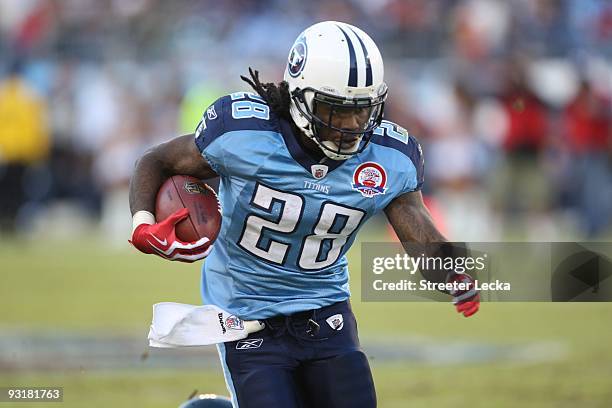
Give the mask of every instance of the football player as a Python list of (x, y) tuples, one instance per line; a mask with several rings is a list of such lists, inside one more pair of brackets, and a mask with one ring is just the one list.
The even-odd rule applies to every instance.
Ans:
[[(265, 329), (239, 341), (222, 344), (218, 347), (226, 381), (236, 407), (375, 407), (376, 396), (368, 362), (359, 345), (356, 322), (349, 303), (348, 267), (345, 255), (361, 226), (376, 213), (383, 210), (402, 242), (446, 242), (445, 237), (436, 229), (420, 193), (423, 182), (423, 158), (419, 142), (400, 126), (382, 119), (387, 90), (383, 77), (383, 60), (375, 43), (365, 32), (349, 24), (327, 21), (313, 25), (300, 34), (290, 50), (283, 83), (261, 83), (258, 72), (250, 70), (250, 78), (244, 78), (256, 92), (237, 92), (221, 98), (206, 110), (194, 134), (178, 137), (148, 151), (137, 163), (129, 197), (135, 225), (131, 241), (137, 249), (172, 260), (191, 261), (207, 257), (202, 274), (202, 296), (205, 303), (214, 304), (244, 320), (260, 320), (266, 323)], [(163, 221), (154, 219), (155, 194), (167, 176), (185, 174), (204, 179), (220, 176), (219, 194), (223, 215), (220, 234), (211, 251), (207, 242), (180, 242), (171, 227), (187, 215), (184, 211)], [(451, 294), (458, 311), (469, 317), (479, 309), (479, 297), (468, 274), (451, 273), (443, 280), (468, 282), (470, 289)]]

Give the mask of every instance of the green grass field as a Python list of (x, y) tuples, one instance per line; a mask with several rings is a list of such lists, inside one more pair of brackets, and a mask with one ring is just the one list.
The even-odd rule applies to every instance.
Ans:
[[(456, 314), (450, 304), (434, 303), (363, 303), (359, 301), (359, 277), (356, 273), (352, 278), (353, 303), (362, 339), (381, 339), (401, 344), (404, 339), (441, 345), (459, 342), (503, 346), (527, 344), (536, 342), (561, 346), (566, 351), (560, 358), (547, 361), (512, 361), (492, 359), (456, 364), (372, 361), (380, 407), (612, 407), (612, 304), (484, 303), (475, 318), (466, 319)], [(199, 303), (199, 265), (176, 264), (139, 254), (135, 251), (109, 252), (91, 244), (64, 242), (49, 243), (0, 241), (0, 332), (8, 334), (20, 331), (96, 334), (102, 331), (145, 338), (150, 321), (152, 304), (161, 301)], [(220, 368), (201, 370), (150, 369), (128, 370), (21, 371), (2, 368), (0, 360), (0, 386), (64, 386), (64, 403), (20, 403), (18, 407), (128, 407), (136, 405), (146, 407), (175, 407), (194, 390), (227, 394)], [(351, 252), (351, 266), (358, 271), (359, 256), (357, 244)]]

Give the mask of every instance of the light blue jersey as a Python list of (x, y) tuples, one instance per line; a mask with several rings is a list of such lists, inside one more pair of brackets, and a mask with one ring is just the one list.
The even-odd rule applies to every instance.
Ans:
[(328, 160), (319, 164), (303, 151), (288, 122), (277, 117), (258, 95), (240, 92), (218, 99), (206, 112), (196, 131), (195, 141), (200, 151), (221, 179), (219, 194), (223, 218), (219, 236), (203, 267), (202, 280), (202, 295), (205, 303), (214, 304), (244, 319), (260, 319), (323, 307), (347, 299), (349, 295), (349, 273), (345, 254), (353, 243), (358, 231), (371, 216), (383, 209), (398, 195), (420, 189), (423, 181), (423, 161), (419, 143), (404, 130), (393, 123), (385, 121), (375, 131), (370, 143), (363, 152), (345, 161)]

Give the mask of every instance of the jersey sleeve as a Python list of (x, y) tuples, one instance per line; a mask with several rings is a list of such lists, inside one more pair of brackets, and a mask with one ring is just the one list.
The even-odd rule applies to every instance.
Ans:
[(259, 165), (251, 160), (260, 148), (270, 149), (269, 145), (261, 146), (265, 139), (260, 137), (263, 133), (278, 132), (278, 122), (265, 101), (259, 96), (251, 92), (236, 92), (219, 99), (206, 109), (195, 131), (195, 142), (200, 152), (217, 174), (224, 176), (252, 175), (254, 170)]
[(225, 164), (225, 154), (222, 143), (217, 140), (225, 133), (224, 119), (228, 96), (224, 96), (216, 101), (206, 109), (202, 117), (195, 130), (195, 142), (198, 149), (214, 171), (221, 175), (226, 175), (228, 170)]
[(424, 182), (424, 159), (421, 145), (414, 136), (410, 135), (406, 146), (406, 153), (411, 162), (414, 167), (414, 173), (409, 172), (409, 177), (407, 177), (405, 186), (403, 192), (408, 192), (421, 190)]
[(390, 121), (383, 120), (380, 126), (375, 130), (371, 140), (375, 144), (394, 150), (395, 154), (392, 155), (396, 170), (401, 174), (401, 183), (398, 188), (398, 194), (421, 190), (424, 182), (424, 160), (421, 146), (417, 139), (413, 136), (404, 128)]

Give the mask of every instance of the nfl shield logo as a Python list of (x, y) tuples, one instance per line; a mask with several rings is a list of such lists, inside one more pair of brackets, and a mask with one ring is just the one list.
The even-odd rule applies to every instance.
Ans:
[(342, 314), (336, 314), (326, 319), (326, 321), (331, 328), (336, 331), (338, 331), (342, 330), (343, 326), (343, 318)]
[(311, 168), (311, 172), (314, 178), (318, 180), (324, 178), (326, 175), (328, 171), (328, 166), (326, 165), (320, 165), (316, 164), (318, 165), (312, 165)]
[(232, 315), (228, 317), (227, 318), (225, 322), (227, 328), (235, 330), (241, 330), (244, 328), (243, 321), (237, 317), (233, 315)]
[(188, 181), (186, 181), (183, 187), (186, 192), (190, 194), (202, 194), (207, 195), (208, 193), (205, 187), (199, 183)]

